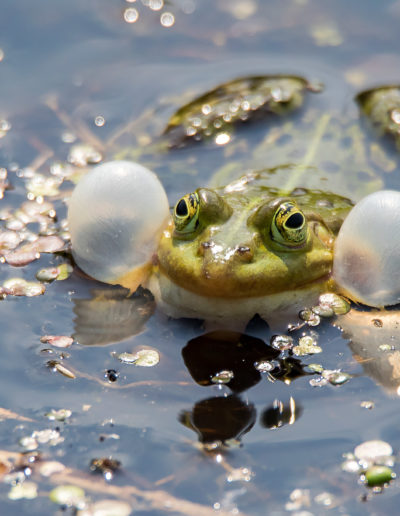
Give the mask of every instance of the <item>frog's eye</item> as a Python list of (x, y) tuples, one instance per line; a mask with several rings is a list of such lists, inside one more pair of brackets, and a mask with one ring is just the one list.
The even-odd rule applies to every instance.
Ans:
[(298, 246), (304, 243), (307, 238), (307, 224), (304, 214), (299, 209), (295, 203), (289, 201), (281, 204), (280, 205), (274, 215), (271, 227), (271, 235), (274, 240), (289, 246)]
[(176, 231), (180, 233), (188, 233), (193, 232), (196, 228), (198, 224), (198, 219), (200, 203), (198, 194), (196, 192), (194, 193), (188, 194), (181, 198), (177, 203), (174, 209), (173, 217)]

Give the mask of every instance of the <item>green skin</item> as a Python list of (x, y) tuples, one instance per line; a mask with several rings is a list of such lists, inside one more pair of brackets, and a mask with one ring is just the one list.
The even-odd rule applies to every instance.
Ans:
[[(286, 194), (265, 184), (269, 171), (256, 174), (250, 174), (223, 188), (196, 190), (199, 200), (198, 222), (196, 228), (186, 233), (178, 231), (173, 221), (163, 234), (158, 250), (158, 271), (180, 287), (202, 296), (221, 298), (246, 298), (287, 292), (320, 282), (326, 283), (332, 268), (333, 244), (335, 236), (352, 205), (351, 201), (341, 196), (316, 190), (295, 190)], [(304, 241), (294, 244), (284, 235), (278, 239), (274, 234), (274, 216), (282, 202), (294, 201), (305, 217), (306, 228)]]

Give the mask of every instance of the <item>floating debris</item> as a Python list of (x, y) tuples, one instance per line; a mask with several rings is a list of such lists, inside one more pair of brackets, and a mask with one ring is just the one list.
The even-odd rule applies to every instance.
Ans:
[(309, 384), (313, 387), (322, 387), (327, 385), (328, 384), (328, 380), (326, 378), (320, 377), (318, 378), (313, 378), (309, 380)]
[(297, 346), (293, 347), (293, 351), (294, 355), (299, 356), (305, 356), (305, 355), (321, 353), (323, 349), (319, 346), (318, 346), (316, 341), (313, 337), (309, 336), (304, 336), (299, 339), (299, 343)]
[(135, 359), (132, 363), (137, 366), (144, 367), (152, 367), (158, 364), (160, 359), (159, 353), (155, 350), (148, 349), (140, 350), (134, 354)]
[(355, 457), (360, 461), (365, 461), (374, 464), (378, 463), (382, 464), (382, 461), (386, 461), (386, 459), (392, 456), (393, 450), (391, 446), (386, 442), (379, 440), (372, 440), (370, 441), (366, 441), (359, 445), (355, 448), (354, 453)]
[(50, 429), (46, 429), (39, 431), (34, 431), (31, 437), (36, 440), (40, 444), (48, 444), (51, 446), (55, 446), (63, 442), (64, 442), (64, 437), (61, 436), (59, 431), (54, 429), (48, 428)]
[(292, 337), (285, 335), (281, 334), (283, 335), (275, 335), (271, 337), (270, 344), (273, 348), (278, 350), (281, 351), (289, 350), (293, 348), (294, 342)]
[(304, 507), (310, 507), (311, 503), (310, 496), (310, 491), (306, 489), (295, 489), (290, 493), (289, 498), (290, 501), (285, 504), (285, 509), (288, 511), (297, 511)]
[(233, 371), (227, 370), (222, 370), (211, 377), (211, 382), (215, 384), (226, 384), (230, 382), (234, 377), (234, 375)]
[(64, 263), (56, 267), (51, 267), (40, 269), (36, 274), (36, 279), (43, 282), (51, 282), (55, 280), (62, 281), (68, 278), (73, 271), (73, 267), (68, 264)]
[(65, 244), (64, 240), (57, 236), (53, 235), (51, 236), (42, 236), (37, 239), (34, 243), (36, 246), (38, 252), (49, 253), (53, 253), (61, 251), (65, 249)]
[(44, 294), (46, 289), (44, 285), (40, 283), (26, 281), (25, 279), (19, 278), (13, 278), (6, 280), (3, 284), (3, 288), (5, 293), (9, 295), (16, 296), (20, 296), (33, 297), (38, 296)]
[(137, 356), (138, 355), (127, 352), (124, 352), (117, 355), (118, 360), (122, 362), (122, 363), (131, 364), (135, 363), (136, 359), (137, 361)]
[(359, 463), (355, 458), (353, 454), (345, 454), (346, 460), (342, 463), (341, 467), (343, 471), (350, 473), (359, 473), (363, 470)]
[(320, 316), (315, 313), (312, 309), (305, 309), (301, 311), (300, 311), (299, 315), (300, 319), (307, 323), (310, 326), (318, 326), (320, 323)]
[(342, 315), (348, 313), (351, 307), (349, 302), (345, 299), (337, 294), (331, 293), (322, 294), (319, 298), (319, 306), (330, 307), (333, 311), (335, 315)]
[(272, 371), (277, 366), (273, 362), (265, 360), (261, 360), (263, 361), (258, 361), (254, 363), (254, 366), (256, 370), (262, 373), (266, 373)]
[(228, 483), (239, 481), (250, 482), (254, 474), (251, 469), (246, 467), (241, 467), (243, 468), (236, 468), (231, 470), (227, 476), (226, 479)]
[(329, 507), (335, 504), (336, 500), (333, 494), (332, 494), (328, 492), (322, 492), (314, 497), (314, 500), (317, 504), (325, 506), (325, 507)]
[(322, 304), (312, 307), (312, 311), (317, 315), (320, 317), (327, 318), (331, 317), (335, 315), (335, 313), (333, 309), (330, 305), (326, 304)]
[(100, 473), (104, 476), (106, 480), (111, 480), (113, 477), (115, 472), (121, 468), (121, 462), (115, 459), (109, 458), (100, 458), (98, 459), (92, 459), (90, 463), (90, 470), (95, 473)]
[(376, 486), (380, 486), (394, 479), (396, 476), (392, 469), (386, 466), (380, 466), (377, 465), (369, 467), (364, 474), (367, 485), (371, 487)]
[(68, 162), (76, 166), (80, 167), (84, 167), (90, 164), (96, 164), (101, 162), (103, 158), (102, 154), (92, 146), (88, 144), (77, 144), (72, 147), (68, 155)]
[(58, 277), (59, 273), (58, 267), (50, 267), (48, 268), (44, 268), (39, 270), (35, 275), (37, 280), (44, 282), (51, 282), (55, 280)]
[(34, 173), (36, 174), (28, 180), (26, 186), (30, 200), (40, 197), (53, 197), (58, 196), (60, 192), (59, 187), (63, 181), (58, 177), (53, 176), (49, 177), (38, 173)]
[(40, 474), (45, 477), (49, 477), (54, 474), (59, 473), (65, 470), (65, 466), (61, 463), (56, 461), (48, 461), (41, 463), (39, 469)]
[(38, 447), (38, 443), (36, 439), (34, 437), (30, 436), (24, 436), (26, 437), (22, 437), (19, 441), (19, 445), (23, 447), (25, 450), (30, 451), (36, 450)]
[(73, 338), (68, 336), (61, 336), (48, 335), (40, 337), (40, 341), (43, 343), (47, 343), (55, 347), (62, 348), (67, 348), (71, 346), (73, 342)]
[(56, 360), (52, 360), (47, 362), (47, 367), (48, 367), (54, 371), (58, 372), (64, 376), (71, 379), (75, 379), (76, 377), (75, 373)]
[(131, 514), (132, 510), (131, 506), (127, 503), (122, 501), (114, 500), (101, 500), (90, 505), (86, 508), (78, 511), (77, 516), (128, 516)]
[(306, 90), (313, 90), (306, 80), (298, 76), (270, 76), (254, 76), (241, 78), (222, 84), (200, 96), (182, 107), (171, 117), (164, 132), (171, 147), (182, 147), (189, 141), (200, 141), (204, 139), (214, 139), (215, 143), (221, 145), (229, 142), (234, 125), (253, 119), (274, 115), (283, 115), (302, 106)]
[(1, 231), (0, 234), (0, 253), (3, 254), (5, 250), (6, 251), (12, 250), (16, 248), (20, 243), (21, 242), (21, 238), (17, 232), (11, 230), (7, 230), (5, 231)]
[(85, 501), (85, 493), (83, 489), (77, 486), (73, 485), (62, 485), (55, 488), (50, 492), (49, 497), (51, 501), (60, 505), (63, 505), (71, 507), (78, 507), (83, 505)]
[(30, 243), (22, 246), (11, 252), (4, 254), (4, 258), (9, 265), (17, 267), (21, 267), (26, 265), (40, 258), (40, 254), (35, 243)]
[(25, 481), (21, 483), (14, 485), (10, 490), (8, 494), (8, 498), (12, 500), (27, 499), (33, 499), (37, 497), (38, 493), (37, 491), (38, 487), (36, 483), (29, 481)]
[(372, 401), (362, 401), (360, 404), (361, 407), (370, 410), (374, 408), (375, 406), (374, 402)]
[(383, 352), (393, 351), (395, 347), (389, 344), (382, 344), (380, 345), (379, 345), (378, 349)]
[(68, 409), (58, 409), (60, 410), (51, 409), (51, 411), (47, 413), (45, 413), (45, 417), (46, 417), (51, 421), (55, 421), (64, 422), (65, 420), (70, 418), (72, 414), (72, 411)]
[(380, 87), (364, 91), (357, 95), (356, 99), (363, 114), (367, 116), (379, 133), (382, 135), (386, 133), (393, 137), (398, 147), (400, 146), (400, 86), (382, 86)]
[(349, 380), (350, 380), (352, 376), (350, 374), (342, 372), (339, 368), (338, 370), (324, 370), (322, 373), (322, 377), (328, 381), (331, 385), (341, 385), (345, 383)]
[(321, 364), (317, 364), (313, 363), (312, 364), (308, 364), (306, 367), (307, 371), (311, 372), (312, 373), (316, 373), (321, 374), (324, 370), (323, 366)]

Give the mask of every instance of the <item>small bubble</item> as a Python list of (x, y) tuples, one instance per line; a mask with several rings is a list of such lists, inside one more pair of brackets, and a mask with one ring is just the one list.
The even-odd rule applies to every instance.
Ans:
[(139, 16), (137, 9), (133, 8), (126, 8), (124, 12), (124, 20), (128, 23), (134, 23), (138, 20)]
[(105, 125), (105, 118), (103, 116), (99, 115), (97, 117), (96, 115), (94, 122), (96, 126), (101, 127)]
[(164, 5), (164, 1), (162, 0), (150, 0), (149, 5), (149, 7), (151, 10), (158, 11), (162, 9)]
[(173, 14), (169, 12), (163, 12), (160, 18), (160, 22), (162, 26), (168, 28), (174, 25), (175, 21), (175, 18)]
[(211, 106), (208, 104), (204, 104), (201, 109), (203, 114), (206, 115), (210, 114), (212, 110)]

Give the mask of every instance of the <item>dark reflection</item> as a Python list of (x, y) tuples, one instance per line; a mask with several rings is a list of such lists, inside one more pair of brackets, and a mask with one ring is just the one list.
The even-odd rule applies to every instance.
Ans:
[(280, 352), (268, 345), (261, 339), (237, 332), (229, 331), (215, 331), (190, 340), (187, 345), (183, 348), (182, 353), (185, 364), (194, 380), (200, 385), (208, 386), (213, 384), (212, 378), (222, 371), (229, 371), (233, 372), (233, 377), (226, 385), (234, 392), (238, 393), (250, 388), (260, 381), (263, 374), (256, 368), (265, 361), (270, 363), (271, 369), (266, 373), (272, 381), (276, 379), (289, 383), (295, 378), (308, 374), (303, 371), (303, 366), (300, 360), (290, 357), (278, 359)]
[(273, 429), (279, 428), (288, 424), (291, 425), (302, 415), (303, 409), (300, 405), (295, 402), (294, 398), (290, 397), (289, 401), (285, 404), (279, 400), (275, 400), (272, 405), (263, 411), (260, 419), (260, 423), (264, 428)]
[(266, 361), (271, 361), (279, 356), (279, 351), (267, 345), (260, 339), (237, 332), (229, 331), (215, 331), (190, 340), (187, 345), (183, 348), (182, 353), (185, 364), (194, 380), (199, 384), (205, 386), (213, 384), (211, 380), (218, 372), (225, 370), (232, 371), (234, 376), (227, 386), (234, 392), (241, 392), (260, 382), (261, 374), (254, 366), (255, 362)]
[(256, 410), (252, 403), (246, 403), (234, 394), (227, 397), (216, 397), (202, 400), (196, 403), (191, 411), (183, 411), (179, 416), (179, 421), (184, 425), (197, 433), (200, 442), (204, 444), (217, 443), (228, 444), (227, 441), (233, 440), (240, 441), (241, 437), (253, 427), (256, 419)]
[(277, 366), (270, 374), (270, 378), (280, 380), (288, 384), (297, 378), (304, 376), (308, 376), (314, 374), (304, 371), (305, 366), (299, 359), (292, 357), (287, 357), (277, 361)]
[(128, 297), (129, 291), (121, 287), (106, 287), (91, 290), (92, 299), (73, 299), (75, 316), (74, 323), (75, 332), (73, 336), (76, 341), (83, 345), (104, 345), (124, 340), (143, 331), (144, 324), (154, 312), (155, 306), (153, 297), (149, 291), (139, 288), (132, 296)]

